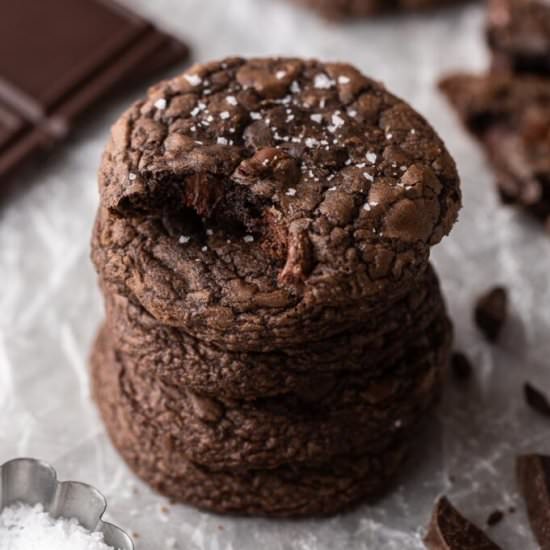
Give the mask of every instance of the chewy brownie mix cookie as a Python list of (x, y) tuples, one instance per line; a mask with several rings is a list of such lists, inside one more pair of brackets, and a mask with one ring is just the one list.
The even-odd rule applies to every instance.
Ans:
[(457, 74), (448, 77), (440, 83), (441, 88), (455, 108), (469, 130), (479, 139), (495, 169), (499, 193), (504, 201), (519, 205), (550, 227), (550, 79), (528, 75), (496, 74), (490, 73), (486, 75)]
[(333, 513), (389, 487), (423, 418), (437, 401), (450, 348), (451, 330), (436, 276), (429, 264), (429, 250), (450, 231), (460, 207), (459, 181), (453, 161), (431, 126), (405, 103), (349, 65), (287, 59), (232, 59), (193, 67), (181, 76), (153, 87), (147, 98), (134, 104), (115, 125), (103, 159), (99, 181), (101, 200), (92, 242), (92, 254), (105, 298), (107, 319), (92, 355), (93, 392), (116, 447), (140, 476), (166, 495), (214, 511), (289, 516)]
[(331, 335), (404, 295), (419, 279), (426, 267), (430, 248), (449, 232), (461, 204), (455, 165), (438, 136), (422, 117), (400, 100), (350, 66), (286, 59), (245, 61), (232, 59), (195, 67), (183, 76), (156, 86), (146, 100), (134, 104), (116, 124), (101, 167), (100, 188), (104, 209), (98, 218), (94, 249), (95, 262), (103, 279), (117, 286), (121, 294), (133, 294), (159, 321), (182, 328), (194, 336), (226, 346), (262, 351)]
[(488, 5), (487, 30), (487, 39), (493, 55), (493, 68), (499, 70), (509, 70), (520, 73), (535, 73), (546, 76), (550, 76), (550, 4), (545, 0), (489, 0)]

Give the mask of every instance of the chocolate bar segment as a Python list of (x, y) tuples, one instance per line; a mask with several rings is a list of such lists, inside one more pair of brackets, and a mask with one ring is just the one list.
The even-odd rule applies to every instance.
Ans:
[(187, 59), (188, 47), (176, 39), (157, 30), (151, 23), (113, 2), (97, 0), (19, 0), (9, 4), (0, 20), (0, 180), (27, 157), (35, 152), (64, 138), (73, 126), (76, 119), (110, 90), (139, 78), (147, 77), (170, 64)]

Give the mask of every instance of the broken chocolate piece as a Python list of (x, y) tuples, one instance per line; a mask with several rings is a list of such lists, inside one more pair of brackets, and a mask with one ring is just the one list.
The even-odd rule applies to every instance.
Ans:
[(541, 550), (550, 550), (550, 456), (532, 454), (519, 456), (516, 461), (516, 471), (519, 488), (524, 498), (526, 504), (529, 521), (533, 532)]
[(550, 403), (547, 397), (541, 392), (528, 383), (525, 383), (524, 388), (524, 392), (525, 400), (529, 407), (538, 413), (546, 417), (550, 417)]
[(500, 547), (493, 542), (476, 526), (465, 518), (454, 508), (446, 497), (442, 497), (436, 503), (428, 533), (423, 541), (429, 550), (500, 550)]
[(464, 353), (460, 352), (453, 352), (451, 359), (451, 369), (454, 376), (457, 380), (464, 381), (468, 380), (471, 376), (473, 368), (471, 363), (468, 357)]
[(480, 297), (476, 303), (474, 316), (477, 326), (489, 341), (494, 342), (498, 340), (502, 329), (507, 318), (508, 310), (508, 301), (507, 292), (504, 287), (495, 287)]
[(488, 516), (487, 521), (487, 525), (490, 527), (496, 526), (498, 524), (504, 519), (504, 515), (502, 511), (497, 509), (498, 510), (495, 510)]

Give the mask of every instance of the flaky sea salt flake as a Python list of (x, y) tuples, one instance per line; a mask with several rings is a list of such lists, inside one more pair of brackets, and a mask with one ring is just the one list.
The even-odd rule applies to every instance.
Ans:
[(368, 152), (366, 155), (366, 158), (368, 162), (372, 164), (376, 163), (377, 157), (376, 153), (372, 152)]
[(185, 74), (184, 77), (191, 85), (196, 87), (202, 83), (202, 79), (200, 76), (192, 74)]
[(314, 81), (314, 87), (318, 89), (329, 89), (334, 86), (334, 81), (327, 76), (327, 75), (323, 73), (320, 73), (315, 76)]
[(159, 110), (165, 110), (167, 106), (167, 101), (165, 98), (161, 98), (157, 100), (156, 100), (154, 104), (155, 108)]

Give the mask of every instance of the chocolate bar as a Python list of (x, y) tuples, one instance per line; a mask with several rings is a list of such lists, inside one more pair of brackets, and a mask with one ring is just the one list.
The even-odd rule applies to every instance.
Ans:
[(65, 138), (79, 117), (108, 92), (121, 85), (139, 78), (145, 78), (176, 62), (185, 60), (189, 52), (187, 46), (175, 38), (160, 31), (148, 21), (112, 1), (92, 0), (19, 0), (15, 2), (6, 2), (0, 20), (0, 182), (27, 158)]

